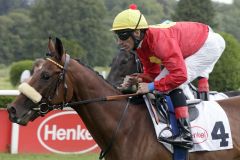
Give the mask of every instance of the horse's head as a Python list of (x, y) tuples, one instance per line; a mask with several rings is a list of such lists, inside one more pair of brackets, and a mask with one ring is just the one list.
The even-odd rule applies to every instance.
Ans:
[(113, 85), (117, 87), (118, 86), (122, 83), (125, 76), (128, 75), (135, 73), (142, 72), (141, 64), (136, 54), (137, 53), (131, 52), (130, 53), (123, 50), (119, 50), (121, 51), (116, 55), (112, 61), (111, 68), (111, 69), (107, 78), (108, 81)]
[(65, 52), (61, 40), (57, 38), (56, 39), (55, 45), (50, 37), (49, 39), (48, 47), (51, 58), (47, 58), (47, 59), (44, 63), (42, 68), (38, 72), (34, 73), (32, 78), (29, 83), (24, 83), (19, 86), (20, 95), (16, 97), (16, 99), (7, 109), (9, 113), (9, 117), (11, 121), (17, 123), (21, 125), (27, 125), (28, 122), (33, 120), (40, 116), (44, 116), (47, 113), (55, 108), (60, 107), (65, 102), (69, 102), (73, 95), (73, 90), (72, 85), (70, 81), (70, 78), (67, 73), (67, 68), (70, 60), (69, 56)]

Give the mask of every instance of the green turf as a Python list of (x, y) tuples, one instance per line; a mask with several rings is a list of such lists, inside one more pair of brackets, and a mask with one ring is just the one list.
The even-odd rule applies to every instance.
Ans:
[(98, 154), (92, 154), (70, 155), (52, 154), (16, 154), (0, 153), (0, 160), (97, 160), (98, 158)]
[(13, 87), (10, 82), (9, 77), (10, 77), (9, 74), (10, 67), (2, 66), (0, 66), (0, 89), (7, 90), (14, 89), (17, 87)]

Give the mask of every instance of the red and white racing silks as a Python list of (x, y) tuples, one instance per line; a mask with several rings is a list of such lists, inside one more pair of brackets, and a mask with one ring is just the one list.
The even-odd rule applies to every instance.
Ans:
[(156, 90), (163, 92), (167, 92), (179, 86), (184, 83), (187, 79), (187, 69), (185, 64), (184, 59), (192, 55), (198, 51), (202, 47), (208, 36), (209, 30), (207, 25), (195, 22), (173, 22), (166, 26), (162, 28), (161, 25), (152, 26), (146, 31), (145, 36), (143, 40), (137, 50), (138, 55), (142, 62), (144, 67), (144, 75), (147, 75), (155, 79), (155, 77), (159, 75), (160, 71), (160, 63), (168, 70), (169, 74), (159, 80), (154, 80), (154, 86)]

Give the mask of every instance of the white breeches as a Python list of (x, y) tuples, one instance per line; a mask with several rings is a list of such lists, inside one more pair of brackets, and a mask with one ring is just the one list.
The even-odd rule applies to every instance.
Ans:
[[(214, 66), (222, 54), (225, 48), (225, 42), (223, 38), (217, 33), (213, 32), (210, 27), (209, 30), (209, 34), (204, 44), (197, 52), (190, 56), (185, 59), (185, 62), (187, 70), (187, 81), (183, 84), (178, 87), (179, 88), (183, 89), (184, 92), (188, 99), (194, 99), (193, 95), (189, 88), (188, 83), (192, 82), (194, 80), (199, 77), (202, 77), (209, 78), (209, 74), (213, 71)], [(155, 79), (155, 80), (159, 80), (169, 74), (168, 70), (165, 67), (161, 72)]]

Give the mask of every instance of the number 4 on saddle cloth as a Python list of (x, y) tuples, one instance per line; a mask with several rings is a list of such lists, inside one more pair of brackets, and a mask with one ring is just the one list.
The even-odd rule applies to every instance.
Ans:
[[(197, 100), (193, 101), (188, 101), (190, 120), (191, 131), (192, 133), (194, 145), (192, 149), (188, 152), (207, 151), (212, 151), (229, 149), (233, 148), (232, 137), (229, 122), (226, 114), (219, 104), (214, 101), (206, 101)], [(165, 95), (154, 95), (155, 100), (152, 100), (153, 94), (148, 94), (144, 96), (144, 100), (146, 104), (152, 120), (156, 134), (158, 140), (160, 136), (167, 137), (175, 136), (179, 134), (178, 127), (176, 121), (174, 110), (169, 96)], [(171, 152), (175, 152), (174, 146), (172, 149), (171, 144), (159, 141)], [(180, 151), (181, 153), (181, 148), (185, 148), (180, 146)], [(175, 118), (175, 123), (173, 122)]]

